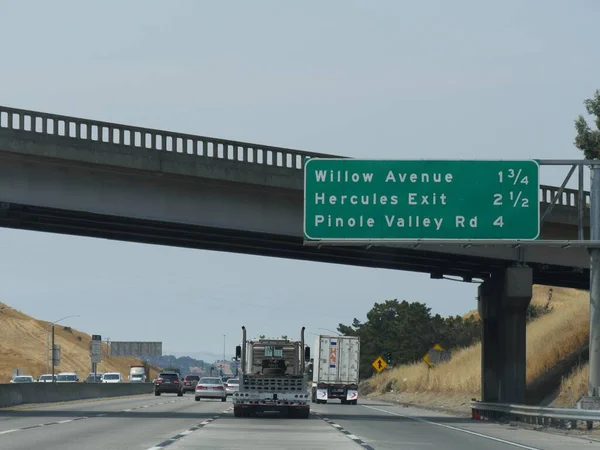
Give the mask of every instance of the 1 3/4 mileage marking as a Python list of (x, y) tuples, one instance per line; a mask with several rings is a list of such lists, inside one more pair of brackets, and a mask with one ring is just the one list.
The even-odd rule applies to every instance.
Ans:
[[(507, 176), (508, 180), (512, 180), (512, 184), (515, 185), (519, 182), (522, 184), (529, 185), (529, 178), (527, 175), (521, 176), (523, 169), (519, 169), (515, 174), (515, 169), (511, 168), (506, 171), (508, 175)], [(498, 172), (499, 182), (503, 184), (504, 175), (504, 171), (501, 170)]]
[(306, 240), (421, 240), (434, 239), (438, 240), (459, 239), (480, 240), (491, 239), (522, 240), (537, 239), (539, 234), (539, 166), (536, 161), (485, 161), (439, 160), (435, 161), (326, 159), (314, 158), (305, 163), (305, 197), (304, 234)]

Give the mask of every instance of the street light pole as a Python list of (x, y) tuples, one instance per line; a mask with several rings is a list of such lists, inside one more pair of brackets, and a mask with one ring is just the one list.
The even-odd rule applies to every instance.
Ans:
[[(48, 373), (50, 369), (50, 365), (48, 352), (49, 336), (49, 331), (50, 327), (52, 327), (57, 323), (63, 320), (70, 318), (80, 317), (80, 315), (71, 315), (64, 317), (55, 321), (51, 323), (47, 324), (46, 329), (46, 373)], [(53, 350), (54, 346), (50, 350), (50, 356), (53, 360)], [(52, 344), (54, 345), (54, 341)]]
[(52, 381), (54, 384), (55, 380), (54, 378), (55, 370), (55, 363), (54, 352), (55, 332), (54, 334), (55, 328), (53, 324), (52, 327), (52, 351), (51, 349), (52, 356), (51, 354), (52, 362)]

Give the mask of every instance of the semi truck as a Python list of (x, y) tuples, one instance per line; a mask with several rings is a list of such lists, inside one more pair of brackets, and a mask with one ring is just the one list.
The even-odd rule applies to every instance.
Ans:
[(143, 365), (131, 365), (128, 379), (130, 383), (144, 383), (149, 381), (150, 375), (150, 367)]
[(240, 362), (239, 369), (239, 390), (232, 395), (233, 408), (235, 417), (243, 417), (268, 412), (278, 412), (294, 418), (308, 418), (310, 411), (310, 402), (308, 388), (308, 378), (305, 368), (305, 362), (310, 359), (310, 347), (305, 346), (304, 339), (305, 327), (302, 327), (300, 340), (262, 338), (247, 340), (246, 328), (242, 325), (242, 344), (236, 347), (236, 360)]
[(314, 349), (315, 353), (312, 370), (313, 374), (311, 397), (312, 403), (325, 403), (332, 399), (340, 399), (342, 404), (356, 405), (358, 398), (359, 367), (360, 357), (360, 341), (358, 336), (343, 336), (317, 335)]

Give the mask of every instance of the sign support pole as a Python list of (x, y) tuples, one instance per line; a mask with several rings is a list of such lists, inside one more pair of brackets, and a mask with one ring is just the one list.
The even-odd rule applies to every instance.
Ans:
[[(596, 248), (589, 249), (590, 257), (590, 311), (589, 334), (589, 397), (600, 397), (600, 249)], [(600, 238), (600, 165), (592, 165), (590, 168), (591, 175), (590, 198), (590, 232), (592, 240)]]
[(55, 343), (55, 329), (53, 324), (52, 326), (52, 382), (55, 382), (55, 353), (54, 349)]

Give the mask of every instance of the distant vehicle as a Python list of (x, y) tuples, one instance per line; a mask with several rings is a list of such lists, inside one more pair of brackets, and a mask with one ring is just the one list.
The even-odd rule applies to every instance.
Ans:
[[(39, 376), (38, 382), (52, 382), (53, 380), (52, 374), (43, 374)], [(57, 377), (55, 374), (54, 376), (54, 381), (58, 380), (57, 379)]]
[(198, 375), (189, 374), (184, 377), (183, 382), (183, 392), (191, 391), (194, 392), (197, 384), (200, 378), (199, 375)]
[(122, 383), (122, 377), (121, 373), (115, 372), (111, 372), (113, 373), (104, 373), (102, 377), (102, 383)]
[(102, 381), (102, 379), (103, 373), (96, 373), (96, 375), (95, 376), (92, 372), (84, 381), (84, 383), (101, 383)]
[(332, 399), (339, 399), (342, 404), (356, 405), (358, 397), (359, 368), (360, 356), (360, 341), (358, 336), (344, 336), (318, 335), (315, 341), (315, 356), (313, 366), (313, 375), (311, 396), (313, 403), (325, 403)]
[(229, 396), (234, 394), (233, 393), (240, 391), (239, 390), (239, 378), (229, 378), (225, 383), (226, 394)]
[(149, 366), (147, 367), (143, 365), (134, 365), (130, 367), (128, 379), (130, 383), (145, 383), (149, 379), (150, 375), (149, 371)]
[(9, 382), (14, 383), (33, 383), (34, 381), (33, 377), (31, 376), (16, 376)]
[(229, 373), (227, 374), (223, 374), (221, 377), (222, 381), (225, 382), (229, 379), (232, 378), (236, 377), (235, 376), (233, 373)]
[(62, 372), (57, 375), (56, 382), (79, 382), (79, 380), (78, 376), (76, 372)]
[(227, 398), (227, 394), (225, 390), (225, 385), (221, 378), (217, 377), (204, 377), (199, 380), (196, 386), (195, 391), (195, 400), (199, 402), (201, 398), (221, 399), (222, 402), (225, 402)]
[(155, 395), (159, 396), (163, 393), (175, 393), (179, 396), (183, 396), (183, 385), (177, 372), (161, 372), (158, 376), (155, 381)]

